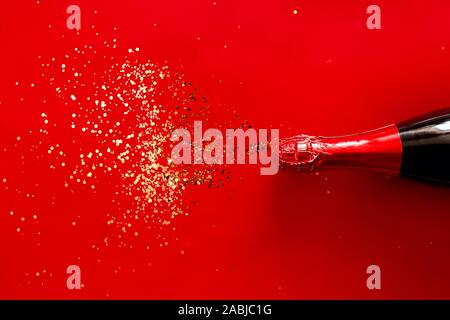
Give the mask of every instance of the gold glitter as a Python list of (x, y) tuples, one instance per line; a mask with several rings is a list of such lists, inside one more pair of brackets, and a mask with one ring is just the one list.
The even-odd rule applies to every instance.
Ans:
[[(78, 76), (71, 80), (54, 76), (49, 77), (57, 95), (63, 100), (69, 109), (68, 114), (70, 121), (66, 124), (73, 131), (79, 145), (79, 153), (71, 157), (71, 161), (62, 162), (61, 158), (67, 156), (63, 150), (53, 151), (60, 148), (51, 146), (47, 153), (63, 166), (68, 167), (70, 174), (64, 183), (67, 188), (74, 188), (73, 184), (80, 184), (97, 193), (99, 183), (105, 182), (102, 177), (114, 176), (119, 178), (121, 182), (116, 188), (114, 201), (115, 207), (114, 212), (108, 212), (106, 224), (120, 230), (119, 238), (123, 240), (127, 231), (143, 226), (148, 229), (171, 225), (172, 221), (178, 216), (188, 214), (182, 198), (187, 187), (212, 183), (212, 169), (206, 166), (202, 167), (188, 168), (174, 165), (170, 158), (171, 142), (169, 138), (173, 130), (181, 126), (188, 126), (189, 118), (200, 116), (204, 109), (205, 98), (199, 100), (190, 83), (185, 82), (181, 74), (171, 72), (168, 66), (155, 64), (148, 61), (141, 62), (135, 57), (113, 64), (108, 70), (98, 70), (92, 62), (71, 66), (71, 61), (99, 57), (91, 46), (86, 46), (81, 50), (75, 50), (75, 58), (66, 60), (62, 69), (60, 62), (55, 69), (61, 74), (70, 67)], [(45, 126), (51, 122), (51, 114), (43, 111), (42, 116)], [(90, 137), (95, 139), (95, 146), (84, 145), (83, 141), (89, 141)], [(85, 75), (98, 74), (96, 81), (92, 81), (92, 77), (85, 79)], [(142, 235), (141, 231), (133, 230), (132, 235)], [(137, 54), (137, 49), (129, 51), (133, 56)], [(81, 65), (82, 70), (74, 70)], [(110, 242), (105, 238), (106, 246)], [(200, 112), (193, 112), (200, 107)], [(167, 241), (161, 237), (160, 241)]]

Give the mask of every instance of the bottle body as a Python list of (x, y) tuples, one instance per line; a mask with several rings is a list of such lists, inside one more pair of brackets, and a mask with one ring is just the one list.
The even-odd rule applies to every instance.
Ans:
[(400, 176), (410, 177), (444, 183), (450, 183), (450, 111), (446, 110), (435, 114), (426, 115), (403, 123), (398, 124), (400, 138), (402, 145), (402, 160), (400, 172)]

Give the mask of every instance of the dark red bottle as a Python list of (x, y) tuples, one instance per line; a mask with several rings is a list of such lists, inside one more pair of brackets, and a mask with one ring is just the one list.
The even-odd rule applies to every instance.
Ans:
[(338, 168), (361, 168), (379, 172), (390, 175), (408, 177), (444, 183), (450, 183), (450, 110), (447, 109), (397, 124), (393, 124), (379, 129), (358, 134), (336, 137), (328, 137), (300, 135), (280, 141), (280, 158), (282, 166), (311, 171)]

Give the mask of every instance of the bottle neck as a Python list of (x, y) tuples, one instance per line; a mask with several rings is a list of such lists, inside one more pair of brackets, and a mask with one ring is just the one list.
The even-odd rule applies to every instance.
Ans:
[(363, 168), (382, 172), (386, 174), (395, 176), (399, 174), (401, 166), (402, 154), (402, 144), (396, 124), (371, 131), (348, 136), (323, 138), (327, 148), (322, 167), (340, 167)]
[(281, 143), (281, 160), (284, 165), (291, 167), (313, 171), (340, 168), (360, 168), (375, 171), (394, 176), (398, 175), (400, 171), (402, 160), (402, 144), (397, 126), (395, 125), (390, 125), (372, 131), (351, 135), (335, 137), (318, 137), (302, 135), (287, 139)]

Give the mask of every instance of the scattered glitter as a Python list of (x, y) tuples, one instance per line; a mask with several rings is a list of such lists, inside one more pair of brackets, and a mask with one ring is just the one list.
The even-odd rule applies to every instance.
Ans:
[[(171, 71), (168, 65), (139, 60), (140, 48), (128, 49), (128, 53), (133, 54), (133, 59), (126, 57), (120, 60), (114, 55), (100, 55), (97, 48), (86, 45), (73, 50), (74, 54), (64, 56), (78, 62), (71, 70), (76, 78), (69, 79), (63, 76), (68, 66), (62, 64), (45, 66), (48, 79), (56, 94), (67, 105), (68, 121), (58, 121), (58, 128), (66, 127), (72, 130), (72, 145), (79, 154), (73, 154), (73, 150), (64, 150), (60, 144), (54, 143), (47, 146), (45, 142), (51, 133), (47, 128), (55, 124), (47, 111), (41, 112), (43, 127), (38, 130), (44, 135), (37, 146), (43, 147), (51, 162), (50, 168), (63, 170), (68, 173), (63, 185), (70, 190), (80, 187), (88, 188), (93, 193), (97, 192), (98, 186), (113, 181), (121, 181), (115, 187), (115, 196), (112, 200), (114, 207), (106, 215), (106, 224), (120, 231), (116, 238), (122, 246), (129, 231), (136, 237), (147, 229), (157, 233), (171, 224), (178, 215), (186, 215), (189, 208), (184, 203), (184, 194), (187, 188), (204, 184), (211, 186), (214, 168), (205, 165), (201, 167), (174, 165), (170, 158), (170, 151), (173, 144), (169, 139), (174, 128), (193, 126), (190, 117), (202, 117), (206, 108), (206, 100), (197, 96), (192, 85), (184, 80), (182, 74)], [(100, 68), (94, 61), (102, 59), (114, 62)], [(156, 236), (164, 247), (169, 245), (165, 237), (160, 234)], [(117, 49), (105, 41), (105, 46), (109, 50)], [(104, 243), (108, 246), (112, 237), (106, 237)], [(51, 61), (61, 60), (52, 56)], [(91, 80), (94, 73), (98, 79)]]

